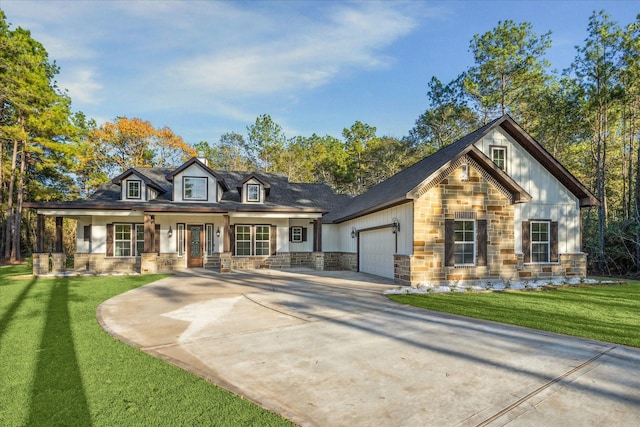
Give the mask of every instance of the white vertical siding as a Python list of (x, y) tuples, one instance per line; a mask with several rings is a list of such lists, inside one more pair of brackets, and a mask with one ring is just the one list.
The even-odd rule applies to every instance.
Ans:
[(532, 200), (527, 203), (515, 205), (514, 231), (515, 235), (515, 252), (522, 252), (522, 235), (521, 222), (528, 219), (549, 219), (558, 222), (558, 249), (560, 253), (573, 253), (580, 252), (581, 248), (580, 233), (580, 211), (578, 199), (545, 168), (541, 165), (525, 150), (500, 128), (496, 128), (475, 145), (490, 158), (490, 147), (498, 145), (507, 147), (506, 173), (532, 196)]
[[(354, 227), (358, 230), (375, 227), (392, 223), (393, 218), (397, 218), (400, 225), (400, 231), (397, 236), (398, 238), (398, 254), (408, 255), (412, 253), (413, 247), (413, 203), (409, 202), (339, 224), (327, 224), (323, 226), (323, 251), (328, 252), (344, 252), (357, 253), (357, 239), (351, 237), (351, 231)], [(391, 233), (391, 229), (387, 229), (387, 233)]]

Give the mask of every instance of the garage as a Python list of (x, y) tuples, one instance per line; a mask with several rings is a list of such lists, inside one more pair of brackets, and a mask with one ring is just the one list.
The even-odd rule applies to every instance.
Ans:
[(361, 231), (359, 234), (359, 246), (358, 250), (359, 258), (359, 271), (362, 272), (393, 279), (394, 277), (394, 266), (395, 240), (396, 235), (391, 232), (391, 228), (382, 228), (377, 230)]

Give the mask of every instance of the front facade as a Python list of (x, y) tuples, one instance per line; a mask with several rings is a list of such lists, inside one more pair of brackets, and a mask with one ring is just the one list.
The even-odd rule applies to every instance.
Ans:
[[(581, 252), (580, 208), (597, 205), (596, 198), (508, 116), (503, 116), (354, 198), (338, 195), (322, 184), (295, 184), (281, 175), (212, 171), (203, 160), (192, 159), (177, 169), (139, 168), (127, 170), (87, 201), (33, 204), (40, 216), (67, 217), (77, 219), (77, 249), (74, 258), (75, 269), (102, 272), (128, 271), (146, 273), (204, 267), (224, 272), (244, 268), (286, 268), (300, 266), (317, 269), (344, 269), (360, 271), (394, 279), (397, 283), (416, 286), (422, 283), (493, 280), (519, 280), (586, 275), (586, 254)], [(61, 248), (51, 255), (34, 253), (34, 273), (41, 274), (62, 269)]]

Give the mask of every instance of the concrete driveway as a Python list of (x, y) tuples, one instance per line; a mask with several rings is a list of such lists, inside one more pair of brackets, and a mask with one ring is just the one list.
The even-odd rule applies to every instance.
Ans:
[(109, 333), (147, 352), (204, 377), (295, 422), (307, 426), (477, 426), (481, 425), (552, 426), (640, 425), (640, 350), (636, 349), (415, 309), (390, 302), (381, 293), (392, 286), (384, 279), (352, 272), (290, 272), (263, 270), (220, 275), (202, 271), (170, 277), (110, 299), (98, 309), (98, 319)]

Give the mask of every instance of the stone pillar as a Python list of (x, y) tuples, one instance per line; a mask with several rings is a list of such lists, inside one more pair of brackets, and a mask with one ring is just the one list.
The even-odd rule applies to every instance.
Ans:
[(312, 255), (314, 260), (315, 270), (318, 271), (324, 271), (324, 254), (321, 252), (314, 252)]
[(140, 274), (156, 274), (158, 271), (158, 256), (156, 252), (148, 253), (141, 253), (141, 261)]
[(232, 253), (230, 252), (224, 252), (220, 254), (220, 272), (222, 273), (226, 273), (231, 272), (232, 262)]
[(52, 256), (52, 267), (51, 272), (55, 274), (62, 273), (64, 273), (66, 269), (66, 255), (63, 253), (54, 253), (50, 256)]
[(45, 275), (50, 272), (49, 265), (49, 253), (32, 253), (33, 267), (33, 274), (37, 276), (40, 275)]

